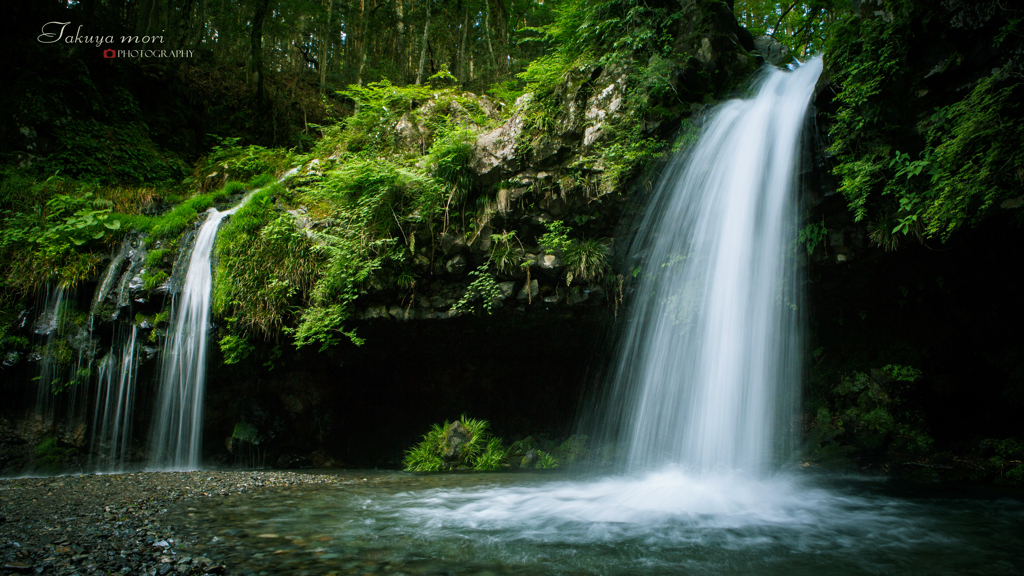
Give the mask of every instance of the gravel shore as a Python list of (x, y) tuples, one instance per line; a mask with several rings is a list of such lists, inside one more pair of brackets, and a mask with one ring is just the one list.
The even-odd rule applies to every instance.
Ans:
[(0, 574), (47, 574), (62, 575), (109, 574), (154, 575), (229, 574), (231, 569), (216, 558), (191, 554), (188, 550), (192, 544), (177, 536), (178, 527), (160, 521), (168, 506), (179, 501), (194, 500), (199, 508), (204, 500), (270, 488), (307, 484), (344, 483), (354, 481), (350, 476), (289, 472), (233, 471), (201, 471), (197, 472), (150, 472), (34, 478), (0, 479)]

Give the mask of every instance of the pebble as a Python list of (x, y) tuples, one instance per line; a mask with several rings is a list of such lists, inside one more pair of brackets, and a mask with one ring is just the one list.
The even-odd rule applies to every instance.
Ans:
[(306, 474), (298, 472), (202, 471), (198, 472), (152, 472), (31, 478), (0, 479), (0, 561), (6, 574), (35, 573), (62, 576), (90, 574), (138, 574), (147, 576), (228, 574), (232, 571), (212, 553), (199, 558), (186, 552), (196, 543), (183, 540), (176, 535), (184, 529), (161, 521), (169, 506), (182, 501), (197, 501), (196, 508), (204, 506), (201, 500), (288, 486), (355, 481), (343, 475)]

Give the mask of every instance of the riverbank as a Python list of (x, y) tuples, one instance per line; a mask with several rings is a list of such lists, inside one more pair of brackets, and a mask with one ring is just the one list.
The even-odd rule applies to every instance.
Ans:
[(3, 562), (0, 574), (47, 574), (60, 575), (83, 574), (182, 575), (231, 573), (230, 566), (222, 563), (214, 556), (204, 556), (202, 547), (177, 535), (180, 527), (162, 520), (169, 506), (184, 501), (194, 501), (199, 510), (211, 499), (249, 492), (307, 484), (352, 483), (362, 479), (343, 474), (335, 475), (254, 471), (198, 471), (194, 472), (148, 472), (32, 478), (0, 479), (0, 558)]

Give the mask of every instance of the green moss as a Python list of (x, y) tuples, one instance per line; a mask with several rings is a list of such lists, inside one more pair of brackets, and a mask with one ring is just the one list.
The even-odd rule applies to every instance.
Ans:
[(33, 450), (34, 459), (30, 466), (31, 470), (38, 472), (50, 474), (55, 474), (63, 471), (65, 462), (68, 457), (75, 455), (77, 452), (76, 448), (61, 445), (57, 438), (52, 436), (44, 438)]

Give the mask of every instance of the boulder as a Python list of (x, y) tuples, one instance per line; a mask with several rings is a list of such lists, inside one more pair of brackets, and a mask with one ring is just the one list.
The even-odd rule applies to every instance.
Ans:
[(754, 46), (758, 53), (763, 57), (765, 61), (774, 66), (780, 66), (789, 62), (791, 58), (789, 49), (773, 37), (766, 35), (762, 35), (754, 38)]
[(539, 294), (539, 285), (538, 280), (534, 279), (527, 286), (524, 282), (524, 285), (517, 294), (517, 299), (520, 301), (529, 301), (531, 302), (536, 299)]
[(563, 263), (559, 257), (553, 254), (543, 254), (538, 259), (538, 264), (542, 269), (549, 270), (556, 270), (563, 267)]
[(515, 283), (514, 281), (506, 281), (498, 283), (498, 287), (501, 292), (500, 300), (504, 300), (512, 296), (514, 291)]
[(465, 257), (461, 255), (456, 255), (445, 263), (445, 268), (449, 274), (460, 275), (464, 273), (467, 266), (467, 262)]
[(515, 114), (500, 126), (479, 136), (471, 151), (468, 166), (480, 179), (485, 184), (495, 183), (519, 171), (518, 160), (516, 154), (517, 148), (524, 129), (524, 120), (520, 115)]
[(462, 450), (465, 445), (469, 443), (472, 437), (470, 432), (460, 421), (456, 421), (448, 427), (446, 432), (444, 450), (441, 456), (445, 462), (458, 465), (462, 460)]

